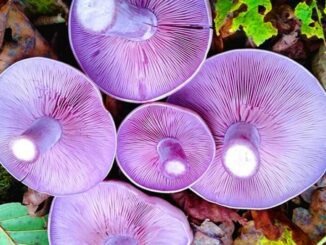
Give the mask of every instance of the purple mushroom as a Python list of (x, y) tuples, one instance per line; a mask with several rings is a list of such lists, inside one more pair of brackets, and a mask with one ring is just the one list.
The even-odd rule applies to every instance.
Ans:
[(266, 51), (248, 49), (231, 51), (218, 55), (207, 60), (202, 69), (188, 85), (178, 92), (170, 97), (168, 101), (191, 109), (197, 112), (207, 123), (214, 135), (217, 150), (215, 160), (209, 169), (204, 175), (192, 188), (197, 194), (208, 200), (222, 205), (236, 208), (257, 209), (269, 208), (280, 204), (301, 193), (319, 179), (325, 171), (326, 165), (326, 94), (315, 78), (304, 68), (288, 58)]
[(118, 140), (117, 161), (122, 171), (137, 185), (148, 190), (162, 192), (176, 192), (187, 188), (195, 183), (207, 170), (214, 158), (215, 154), (215, 143), (212, 135), (209, 129), (203, 120), (195, 113), (187, 109), (165, 103), (153, 103), (141, 106), (134, 110), (122, 123), (118, 131)]
[(52, 195), (65, 195), (85, 191), (103, 180), (111, 168), (114, 159), (116, 148), (116, 130), (111, 116), (104, 108), (99, 91), (81, 72), (60, 62), (44, 58), (30, 58), (16, 63), (3, 72), (0, 77), (0, 161), (3, 166), (16, 178), (32, 189)]
[(70, 43), (76, 58), (84, 71), (106, 93), (121, 100), (132, 102), (142, 102), (158, 100), (174, 92), (187, 83), (200, 68), (205, 59), (211, 43), (212, 34), (211, 23), (211, 12), (208, 0), (191, 0), (185, 1), (173, 0), (74, 0), (71, 7), (69, 26)]
[(130, 185), (122, 182), (114, 181), (107, 181), (99, 184), (95, 187), (85, 193), (63, 197), (56, 197), (52, 204), (49, 217), (49, 240), (52, 245), (61, 244), (77, 245), (84, 244), (125, 245), (139, 245), (146, 244), (169, 245), (173, 244), (182, 245), (186, 245), (191, 243), (193, 236), (186, 217), (182, 212), (167, 202), (159, 198), (148, 196)]

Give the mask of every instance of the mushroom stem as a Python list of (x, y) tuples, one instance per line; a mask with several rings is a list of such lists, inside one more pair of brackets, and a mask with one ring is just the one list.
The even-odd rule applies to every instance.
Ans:
[(13, 139), (11, 143), (11, 149), (13, 154), (17, 159), (22, 161), (33, 162), (37, 160), (39, 156), (47, 151), (60, 139), (62, 131), (61, 127), (58, 121), (52, 118), (48, 117), (43, 117), (38, 119), (23, 133), (19, 136)]
[(260, 158), (258, 149), (260, 142), (260, 136), (258, 131), (256, 127), (251, 124), (243, 122), (239, 122), (230, 126), (227, 131), (224, 138), (224, 142), (222, 152), (222, 161), (224, 166), (229, 173), (237, 177), (241, 178), (245, 178), (253, 176), (257, 172), (260, 162)]
[(112, 0), (108, 1), (98, 0), (79, 0), (76, 5), (77, 9), (77, 14), (81, 24), (90, 32), (103, 35), (120, 37), (134, 41), (143, 41), (148, 39), (153, 36), (156, 31), (157, 23), (157, 19), (153, 12), (145, 8), (141, 8), (131, 4), (124, 0)]
[(157, 147), (157, 150), (160, 158), (161, 166), (162, 171), (166, 177), (172, 178), (179, 177), (183, 175), (187, 172), (188, 168), (187, 160), (186, 155), (180, 144), (177, 139), (169, 138), (163, 138), (159, 143)]
[(114, 235), (116, 236), (111, 236), (105, 241), (103, 245), (118, 245), (116, 244), (123, 245), (136, 245), (138, 244), (137, 240), (131, 237), (127, 236), (119, 235)]

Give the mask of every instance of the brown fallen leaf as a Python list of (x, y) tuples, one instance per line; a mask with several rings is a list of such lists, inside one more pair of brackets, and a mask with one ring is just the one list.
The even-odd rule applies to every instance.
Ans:
[(5, 27), (5, 30), (3, 30), (4, 40), (1, 51), (0, 56), (0, 72), (12, 64), (17, 61), (25, 58), (37, 56), (41, 56), (53, 58), (57, 58), (57, 57), (49, 46), (48, 44), (38, 32), (38, 31), (34, 29), (25, 15), (20, 11), (16, 5), (8, 1), (0, 10), (0, 16), (4, 17), (7, 10), (7, 19)]
[(12, 4), (12, 0), (10, 0), (6, 2), (8, 3), (4, 2), (6, 1), (1, 2), (0, 9), (0, 47), (4, 46), (3, 45), (4, 38), (5, 34), (6, 25), (7, 25), (8, 14)]
[(51, 201), (51, 196), (48, 195), (43, 193), (38, 192), (29, 188), (27, 192), (24, 193), (23, 200), (23, 204), (27, 206), (28, 211), (29, 215), (33, 216), (37, 216), (41, 217), (48, 213), (50, 207)]
[(185, 213), (189, 216), (193, 223), (199, 224), (205, 220), (208, 219), (213, 222), (217, 223), (218, 222), (231, 222), (233, 221), (238, 222), (242, 225), (246, 223), (246, 219), (243, 218), (234, 210), (211, 203), (204, 200), (199, 197), (193, 193), (189, 191), (185, 191), (181, 192), (172, 194), (172, 197), (179, 207), (184, 210)]
[(279, 227), (277, 227), (274, 223), (273, 217), (271, 217), (272, 213), (271, 212), (267, 210), (259, 211), (252, 210), (251, 213), (253, 219), (255, 224), (255, 228), (258, 229), (262, 230), (264, 235), (270, 240), (276, 240), (280, 238), (281, 234)]
[(284, 230), (284, 228), (288, 228), (292, 233), (292, 237), (294, 241), (295, 241), (297, 245), (310, 245), (314, 243), (310, 239), (307, 234), (302, 231), (296, 224), (292, 223), (280, 209), (275, 208), (275, 209), (264, 210), (260, 211), (251, 211), (252, 217), (255, 223), (255, 228), (261, 230), (263, 234), (267, 239), (272, 240), (276, 240), (280, 238)]

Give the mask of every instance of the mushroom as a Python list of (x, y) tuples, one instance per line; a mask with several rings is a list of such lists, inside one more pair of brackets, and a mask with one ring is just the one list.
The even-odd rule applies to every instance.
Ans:
[(187, 219), (181, 211), (167, 202), (157, 197), (151, 197), (146, 195), (129, 184), (117, 181), (109, 181), (100, 183), (95, 187), (84, 193), (63, 197), (55, 197), (49, 215), (49, 226), (48, 230), (50, 243), (53, 245), (70, 244), (68, 245), (91, 244), (118, 245), (130, 245), (151, 244), (168, 245), (172, 244), (185, 245), (191, 243), (193, 236)]
[(191, 82), (177, 93), (169, 97), (168, 101), (175, 104), (189, 108), (197, 112), (206, 122), (213, 133), (217, 150), (215, 160), (203, 177), (191, 189), (207, 200), (222, 205), (235, 208), (256, 209), (268, 208), (281, 204), (302, 192), (318, 180), (325, 173), (326, 163), (326, 99), (325, 92), (314, 77), (304, 68), (295, 62), (285, 57), (266, 51), (248, 49), (231, 51), (213, 57), (207, 60), (202, 69)]
[(207, 170), (214, 158), (215, 154), (215, 143), (212, 135), (209, 129), (203, 120), (195, 113), (187, 109), (165, 103), (154, 103), (141, 106), (130, 113), (122, 123), (118, 131), (118, 139), (117, 162), (124, 174), (134, 183), (142, 188), (153, 191), (162, 192), (176, 192), (187, 188), (195, 183)]
[(103, 180), (111, 168), (114, 159), (116, 148), (116, 131), (111, 115), (106, 111), (102, 102), (100, 93), (91, 81), (79, 71), (63, 63), (45, 58), (30, 58), (15, 63), (1, 74), (0, 79), (0, 162), (13, 176), (34, 190), (52, 195), (65, 195), (85, 191)]
[(208, 0), (190, 0), (186, 1), (174, 0), (74, 0), (72, 3), (69, 21), (69, 33), (71, 46), (80, 65), (85, 72), (105, 93), (117, 99), (132, 102), (146, 102), (160, 99), (174, 92), (186, 84), (200, 68), (206, 58), (211, 42), (212, 37), (210, 4)]

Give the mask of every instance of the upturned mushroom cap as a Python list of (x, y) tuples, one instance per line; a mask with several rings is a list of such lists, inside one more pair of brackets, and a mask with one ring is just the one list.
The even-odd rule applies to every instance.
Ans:
[(116, 149), (116, 132), (114, 123), (111, 116), (104, 108), (99, 91), (81, 72), (60, 62), (44, 58), (30, 58), (16, 63), (3, 72), (0, 77), (0, 162), (12, 175), (32, 189), (53, 195), (65, 195), (85, 191), (101, 181), (105, 178), (112, 166)]
[(181, 90), (170, 97), (168, 101), (194, 110), (204, 119), (213, 133), (217, 149), (215, 160), (209, 169), (204, 175), (192, 188), (198, 194), (209, 201), (234, 208), (259, 209), (272, 207), (278, 205), (299, 194), (319, 179), (325, 171), (326, 165), (326, 95), (316, 79), (304, 68), (288, 58), (269, 52), (257, 50), (237, 50), (218, 55), (207, 60), (202, 69), (190, 83)]
[(197, 114), (187, 109), (165, 103), (154, 103), (141, 106), (130, 113), (122, 123), (118, 131), (118, 142), (117, 161), (122, 171), (137, 185), (148, 190), (162, 192), (176, 192), (187, 188), (195, 183), (207, 170), (215, 155), (215, 143), (212, 135), (205, 123)]
[(182, 212), (167, 202), (159, 198), (147, 196), (132, 186), (123, 182), (113, 181), (107, 181), (99, 184), (95, 187), (85, 193), (63, 197), (56, 197), (52, 204), (49, 217), (49, 240), (52, 245), (61, 244), (77, 245), (84, 244), (127, 245), (155, 244), (160, 245), (169, 245), (173, 244), (184, 245), (191, 243), (193, 236), (186, 217)]
[(193, 0), (189, 1), (171, 0), (105, 0), (74, 0), (70, 11), (69, 28), (70, 42), (76, 58), (84, 71), (104, 92), (118, 99), (131, 102), (142, 102), (158, 100), (174, 92), (187, 83), (195, 73), (199, 70), (205, 59), (211, 43), (212, 34), (211, 13), (208, 0)]

